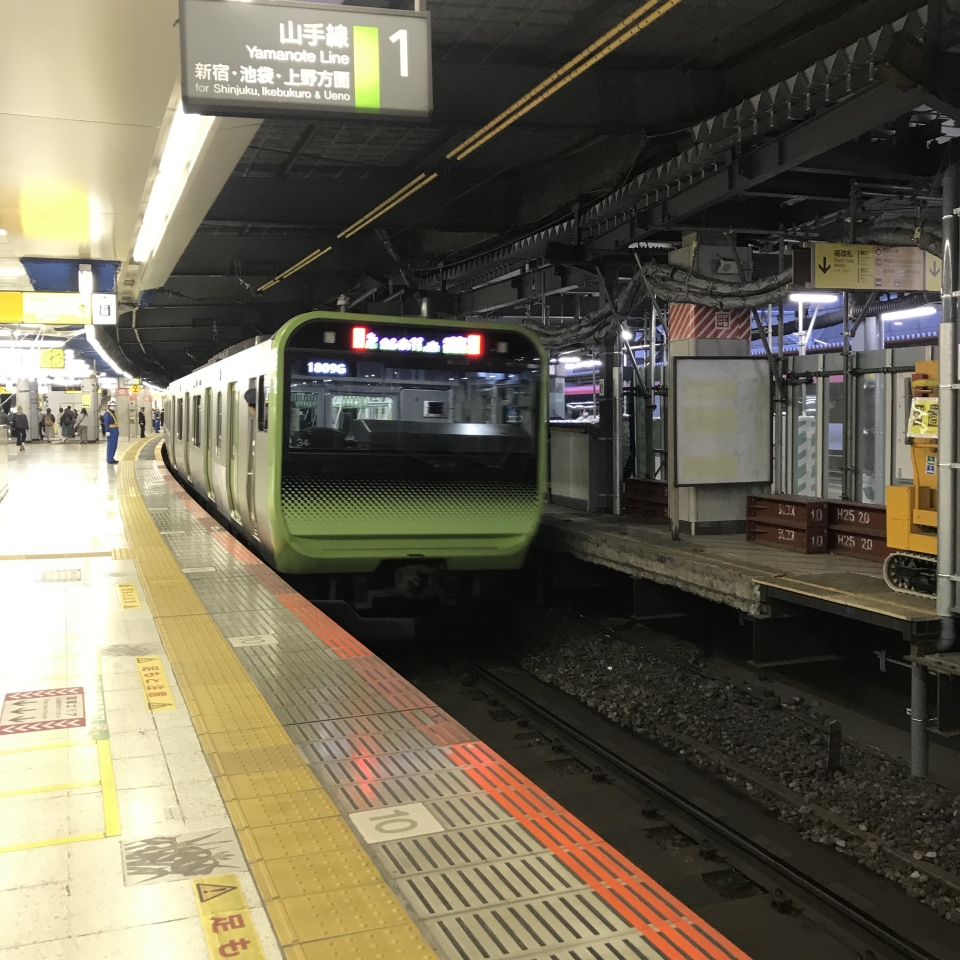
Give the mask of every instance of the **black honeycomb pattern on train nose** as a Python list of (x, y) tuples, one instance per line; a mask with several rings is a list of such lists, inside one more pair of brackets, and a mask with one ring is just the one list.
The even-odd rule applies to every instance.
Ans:
[(477, 481), (424, 482), (397, 480), (322, 480), (306, 478), (284, 478), (280, 496), (286, 522), (319, 521), (336, 522), (367, 518), (380, 512), (389, 512), (391, 518), (414, 522), (419, 519), (434, 521), (443, 518), (455, 522), (467, 515), (495, 515), (501, 519), (513, 518), (522, 522), (538, 504), (537, 486), (533, 483), (488, 483)]

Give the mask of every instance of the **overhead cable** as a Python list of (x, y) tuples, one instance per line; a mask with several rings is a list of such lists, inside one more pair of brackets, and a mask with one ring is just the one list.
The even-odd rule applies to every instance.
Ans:
[[(638, 8), (496, 117), (447, 153), (446, 159), (459, 162), (498, 135), (505, 129), (620, 47), (681, 2), (683, 0), (646, 0)], [(337, 235), (338, 240), (348, 239), (418, 192), (439, 177), (439, 170), (423, 172)], [(260, 294), (318, 259), (332, 248), (318, 249), (258, 288)]]

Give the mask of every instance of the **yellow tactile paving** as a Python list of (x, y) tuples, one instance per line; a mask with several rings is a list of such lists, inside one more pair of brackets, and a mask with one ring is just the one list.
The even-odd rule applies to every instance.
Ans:
[(366, 930), (394, 926), (403, 923), (407, 916), (388, 886), (381, 881), (375, 883), (344, 889), (268, 901), (266, 906), (282, 943), (299, 943), (356, 933)]
[(308, 767), (175, 562), (141, 498), (132, 463), (142, 444), (135, 444), (124, 454), (118, 481), (118, 496), (129, 546), (122, 559), (134, 559), (157, 626), (207, 758), (214, 771), (252, 873), (273, 920), (288, 960), (436, 960), (436, 955), (380, 875), (373, 862)]
[(317, 781), (310, 770), (302, 766), (290, 769), (264, 772), (249, 775), (223, 776), (218, 782), (221, 793), (226, 801), (255, 799), (315, 790)]
[(362, 850), (360, 843), (342, 818), (325, 818), (291, 823), (281, 823), (238, 831), (245, 852), (250, 860), (270, 860), (305, 854), (317, 854), (332, 850)]
[(365, 854), (352, 850), (334, 850), (318, 855), (304, 855), (251, 863), (251, 870), (264, 900), (300, 896), (310, 893), (319, 893), (377, 882), (381, 876)]
[(239, 827), (253, 828), (278, 823), (317, 819), (339, 815), (339, 811), (328, 797), (315, 791), (311, 791), (304, 796), (297, 794), (262, 796), (236, 801), (227, 801), (227, 805), (232, 821)]
[(286, 951), (287, 960), (427, 960), (437, 955), (426, 943), (416, 927), (411, 923), (377, 930), (372, 930), (327, 940), (321, 940), (292, 947)]
[(156, 617), (174, 617), (188, 615), (202, 615), (206, 613), (205, 609), (197, 596), (192, 590), (188, 594), (184, 591), (182, 583), (170, 580), (162, 581), (156, 581), (146, 580), (145, 585), (149, 603)]

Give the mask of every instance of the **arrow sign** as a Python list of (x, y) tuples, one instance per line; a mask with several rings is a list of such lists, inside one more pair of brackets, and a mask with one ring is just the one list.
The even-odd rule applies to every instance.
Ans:
[(832, 268), (828, 265), (826, 256), (824, 256), (822, 262), (818, 265), (818, 269), (824, 274), (828, 273)]
[(941, 271), (939, 265), (935, 262), (930, 267), (930, 271), (931, 276), (935, 277), (939, 275)]

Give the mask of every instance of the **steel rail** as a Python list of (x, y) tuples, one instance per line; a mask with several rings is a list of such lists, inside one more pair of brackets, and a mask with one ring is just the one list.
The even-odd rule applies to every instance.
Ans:
[(745, 854), (781, 875), (788, 883), (801, 889), (836, 913), (851, 921), (876, 940), (897, 951), (901, 956), (910, 960), (941, 960), (937, 956), (902, 935), (815, 879), (804, 873), (725, 823), (676, 791), (665, 785), (577, 728), (552, 710), (474, 661), (465, 661), (484, 681), (529, 711), (535, 714), (630, 779), (736, 847)]

